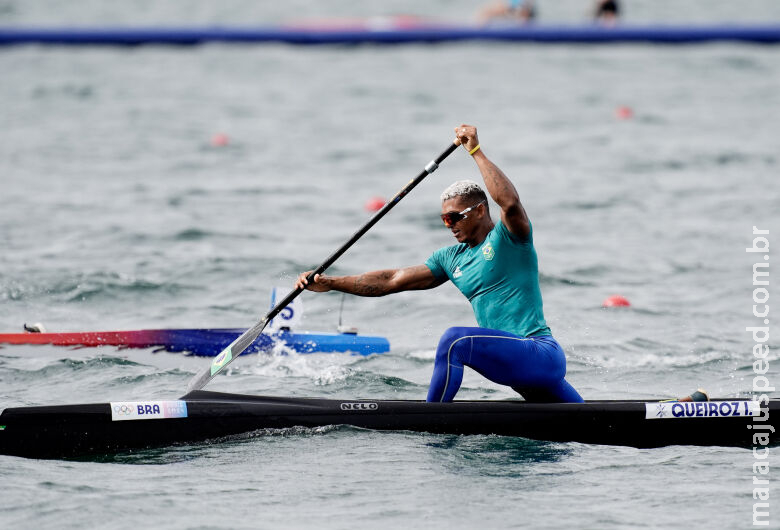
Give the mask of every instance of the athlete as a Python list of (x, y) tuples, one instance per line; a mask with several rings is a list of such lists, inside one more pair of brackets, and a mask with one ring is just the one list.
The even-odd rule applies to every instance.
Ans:
[(616, 25), (620, 16), (620, 6), (618, 0), (597, 0), (594, 10), (594, 20), (598, 23), (610, 26)]
[(532, 23), (536, 17), (536, 11), (533, 0), (503, 0), (499, 2), (492, 4), (481, 9), (478, 15), (479, 24), (486, 25), (495, 20), (500, 20), (524, 23)]
[(423, 265), (369, 272), (352, 276), (316, 275), (311, 283), (306, 280), (310, 272), (301, 273), (295, 286), (317, 292), (335, 290), (362, 296), (381, 296), (402, 291), (434, 288), (449, 280), (470, 300), (479, 327), (452, 327), (443, 334), (437, 348), (433, 373), (427, 400), (434, 402), (448, 402), (453, 400), (462, 382), (464, 366), (468, 366), (495, 383), (510, 386), (528, 401), (545, 402), (582, 402), (580, 395), (565, 379), (566, 363), (564, 351), (553, 337), (543, 315), (537, 259), (533, 243), (532, 226), (512, 182), (486, 155), (481, 148), (475, 126), (461, 125), (455, 129), (457, 140), (474, 159), (490, 196), (501, 209), (500, 220), (496, 223), (491, 219), (487, 197), (480, 185), (468, 180), (456, 182), (442, 192), (442, 220), (458, 243), (435, 251)]

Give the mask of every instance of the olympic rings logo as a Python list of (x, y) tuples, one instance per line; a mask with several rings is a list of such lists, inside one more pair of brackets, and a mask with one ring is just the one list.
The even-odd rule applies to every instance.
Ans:
[(132, 405), (120, 404), (122, 405), (114, 405), (113, 409), (116, 414), (128, 416), (134, 414), (136, 411), (134, 406)]

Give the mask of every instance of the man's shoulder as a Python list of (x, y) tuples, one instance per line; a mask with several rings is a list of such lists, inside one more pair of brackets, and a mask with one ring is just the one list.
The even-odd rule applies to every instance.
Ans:
[(449, 276), (447, 271), (451, 270), (457, 261), (461, 251), (461, 247), (467, 246), (463, 244), (456, 244), (436, 249), (426, 261), (425, 264), (437, 278), (444, 279)]
[(501, 220), (499, 220), (489, 234), (489, 238), (491, 236), (498, 239), (503, 238), (508, 240), (516, 244), (529, 244), (533, 245), (533, 228), (529, 220), (529, 233), (526, 239), (511, 232)]
[(433, 252), (433, 256), (444, 257), (453, 257), (463, 252), (463, 251), (469, 247), (464, 243), (458, 243), (451, 245), (447, 246), (437, 249)]

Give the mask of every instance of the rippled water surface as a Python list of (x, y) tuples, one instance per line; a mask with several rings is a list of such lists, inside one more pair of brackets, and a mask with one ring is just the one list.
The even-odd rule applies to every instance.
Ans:
[[(641, 45), (585, 47), (473, 44), (344, 47), (236, 46), (105, 48), (13, 47), (0, 52), (0, 331), (18, 331), (24, 323), (41, 322), (51, 330), (250, 326), (266, 312), (270, 290), (321, 262), (371, 216), (362, 206), (373, 196), (390, 197), (446, 146), (459, 122), (477, 124), (483, 149), (513, 179), (534, 225), (547, 320), (568, 354), (568, 379), (586, 399), (670, 398), (704, 386), (714, 397), (751, 396), (752, 366), (752, 258), (745, 253), (753, 227), (780, 230), (780, 119), (780, 48), (723, 44), (681, 47)], [(0, 518), (3, 527), (342, 528), (450, 527), (455, 528), (742, 528), (752, 523), (752, 453), (741, 449), (673, 447), (653, 450), (551, 443), (487, 436), (462, 437), (331, 428), (252, 434), (218, 443), (156, 450), (85, 461), (40, 461), (1, 457), (3, 491)], [(379, 299), (347, 298), (340, 316), (341, 295), (304, 293), (304, 330), (331, 331), (340, 320), (391, 341), (391, 353), (373, 356), (272, 354), (242, 358), (208, 389), (270, 395), (419, 399), (425, 396), (438, 335), (450, 325), (474, 325), (469, 305), (451, 285)], [(178, 398), (207, 360), (148, 350), (88, 349), (20, 346), (0, 348), (0, 407), (114, 400)], [(332, 267), (339, 274), (422, 263), (434, 249), (452, 243), (438, 218), (439, 192), (453, 180), (479, 177), (467, 154), (457, 151)], [(0, 24), (229, 23), (325, 15), (322, 6), (300, 1), (264, 10), (254, 2), (138, 2), (106, 8), (99, 3), (0, 2)], [(735, 10), (733, 3), (697, 1), (681, 7), (687, 20), (780, 21), (776, 3), (752, 2), (750, 10)], [(472, 17), (475, 3), (438, 1), (420, 7), (408, 2), (373, 7), (383, 13), (420, 11), (427, 16)], [(468, 372), (459, 399), (510, 399), (517, 395)], [(672, 2), (638, 2), (626, 12), (640, 22), (663, 20)], [(569, 1), (540, 7), (552, 19), (578, 21), (586, 4)], [(368, 3), (333, 3), (333, 16), (372, 14)], [(605, 311), (600, 303), (614, 293), (631, 299), (632, 308)], [(226, 146), (211, 145), (216, 134), (228, 135)], [(619, 118), (620, 106), (632, 109), (631, 119)]]

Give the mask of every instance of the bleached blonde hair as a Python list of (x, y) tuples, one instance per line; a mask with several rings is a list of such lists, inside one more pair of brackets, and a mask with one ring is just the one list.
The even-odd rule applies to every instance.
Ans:
[(460, 180), (450, 185), (441, 193), (441, 202), (457, 197), (464, 197), (478, 201), (487, 200), (487, 196), (479, 184), (471, 180)]

